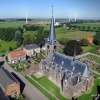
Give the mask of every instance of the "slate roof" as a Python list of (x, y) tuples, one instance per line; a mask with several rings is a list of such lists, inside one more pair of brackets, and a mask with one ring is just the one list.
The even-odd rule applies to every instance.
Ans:
[(26, 55), (25, 51), (23, 50), (17, 50), (19, 51), (10, 52), (9, 54), (11, 58), (15, 58), (19, 55), (22, 56)]
[(0, 100), (10, 100), (8, 96), (5, 95), (1, 88), (0, 89)]
[(28, 50), (38, 48), (40, 47), (35, 44), (29, 44), (31, 45), (26, 45), (22, 48), (24, 48)]
[(9, 71), (3, 68), (0, 68), (0, 83), (5, 90), (7, 86), (16, 82), (17, 83), (19, 82), (14, 78), (16, 77), (12, 76), (10, 72), (7, 72)]
[[(59, 53), (55, 52), (53, 57), (52, 61), (59, 65), (72, 72), (75, 73), (75, 74), (80, 72), (81, 75), (85, 77), (88, 77), (89, 73), (89, 71), (86, 64), (76, 60), (73, 61), (73, 59), (67, 56), (65, 56)], [(63, 66), (62, 64), (63, 61)]]

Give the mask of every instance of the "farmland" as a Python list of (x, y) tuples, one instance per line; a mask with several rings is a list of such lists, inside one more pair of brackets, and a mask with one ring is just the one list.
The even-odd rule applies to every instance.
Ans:
[(14, 21), (10, 22), (1, 22), (0, 24), (0, 28), (1, 28), (14, 27), (21, 27), (26, 23), (23, 21)]
[(90, 26), (91, 28), (96, 27), (100, 27), (100, 22), (95, 22), (97, 23), (85, 23), (77, 24), (73, 24), (71, 25), (82, 26), (87, 26), (85, 27)]

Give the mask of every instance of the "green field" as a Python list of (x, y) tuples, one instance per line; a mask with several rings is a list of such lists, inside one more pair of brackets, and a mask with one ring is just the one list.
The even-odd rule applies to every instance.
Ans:
[(57, 40), (58, 39), (62, 38), (60, 37), (65, 37), (73, 39), (74, 38), (82, 38), (83, 36), (92, 37), (95, 35), (95, 32), (91, 32), (79, 31), (72, 31), (74, 32), (68, 31), (66, 29), (66, 32), (60, 31), (56, 31)]
[(49, 80), (48, 80), (47, 76), (46, 78), (45, 76), (38, 79), (35, 79), (37, 78), (33, 75), (32, 74), (32, 78), (36, 80), (37, 81), (48, 90), (51, 92), (57, 97), (61, 100), (67, 100), (67, 99), (63, 97), (60, 93), (60, 88), (58, 87), (53, 83)]
[(0, 39), (0, 56), (4, 54), (5, 54), (6, 51), (8, 51), (10, 46), (14, 49), (15, 47), (16, 49), (16, 42), (14, 41), (9, 42), (1, 41)]
[(95, 51), (99, 48), (97, 46), (93, 46), (92, 45), (88, 46), (83, 46), (82, 49), (83, 49), (83, 53), (94, 51)]
[(12, 27), (22, 27), (25, 23), (25, 21), (15, 21), (11, 22), (1, 22), (0, 25), (1, 28)]
[(53, 97), (51, 96), (53, 95), (51, 95), (45, 90), (34, 81), (27, 76), (24, 77), (33, 85), (41, 92), (51, 100), (57, 100)]
[[(59, 39), (63, 37), (70, 38), (70, 39), (77, 38), (82, 38), (83, 36), (92, 37), (95, 35), (95, 32), (79, 31), (75, 30), (69, 30), (62, 27), (58, 27), (60, 28), (55, 28), (56, 35), (57, 39)], [(49, 27), (45, 25), (44, 28), (46, 30), (50, 30), (50, 27)]]

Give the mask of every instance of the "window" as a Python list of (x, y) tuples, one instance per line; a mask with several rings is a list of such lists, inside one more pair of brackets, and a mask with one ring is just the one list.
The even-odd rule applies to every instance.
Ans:
[(54, 49), (56, 49), (56, 46), (54, 46)]
[(47, 45), (48, 50), (49, 49), (49, 45)]

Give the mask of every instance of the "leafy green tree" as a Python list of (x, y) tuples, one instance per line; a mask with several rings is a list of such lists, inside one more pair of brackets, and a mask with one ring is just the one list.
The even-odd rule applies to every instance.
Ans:
[(82, 30), (83, 32), (86, 28), (86, 26), (82, 26)]
[(21, 41), (22, 39), (22, 35), (20, 31), (16, 31), (15, 34), (15, 41)]
[(86, 39), (82, 39), (80, 42), (82, 46), (88, 46), (89, 45), (89, 41)]
[(64, 53), (69, 56), (73, 56), (75, 49), (76, 47), (76, 55), (78, 55), (82, 53), (83, 51), (81, 47), (81, 45), (79, 41), (73, 40), (71, 40), (67, 42), (64, 49)]
[(96, 29), (96, 27), (93, 27), (93, 31), (97, 30)]
[(21, 46), (22, 42), (22, 33), (20, 31), (16, 31), (15, 33), (15, 37), (16, 45), (17, 47)]
[(87, 26), (87, 31), (88, 31), (92, 28), (90, 26)]
[(94, 37), (93, 42), (95, 45), (100, 45), (100, 32), (98, 32), (94, 35), (93, 39)]
[(70, 40), (69, 38), (63, 37), (58, 40), (60, 44), (66, 45), (64, 44), (68, 43), (66, 42)]
[(9, 47), (9, 51), (12, 51), (13, 50), (11, 46)]

